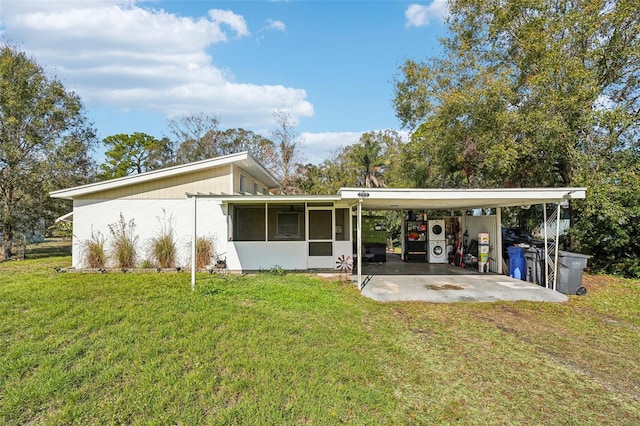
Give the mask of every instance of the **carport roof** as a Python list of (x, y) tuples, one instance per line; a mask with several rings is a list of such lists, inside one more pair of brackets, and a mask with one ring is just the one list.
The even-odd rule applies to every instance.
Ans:
[(434, 210), (455, 210), (479, 208), (523, 206), (547, 203), (554, 203), (577, 199), (584, 199), (586, 195), (586, 188), (510, 188), (488, 189), (425, 189), (403, 188), (341, 188), (336, 195), (265, 195), (237, 194), (233, 195), (225, 194), (187, 194), (187, 197), (204, 198), (215, 198), (227, 203), (261, 203), (324, 202), (340, 201), (355, 204), (362, 198), (362, 208), (372, 210), (409, 210), (413, 209)]
[(524, 206), (548, 203), (554, 203), (576, 199), (584, 199), (586, 195), (586, 188), (579, 187), (571, 188), (510, 188), (488, 189), (423, 189), (401, 188), (341, 188), (338, 192), (342, 200), (350, 200), (357, 201), (362, 199), (362, 207), (366, 209), (379, 210), (398, 209), (453, 210), (478, 208)]

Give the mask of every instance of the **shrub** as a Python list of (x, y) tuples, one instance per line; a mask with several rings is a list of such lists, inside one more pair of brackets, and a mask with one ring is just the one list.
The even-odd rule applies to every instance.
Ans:
[(130, 268), (135, 266), (136, 254), (136, 245), (138, 240), (138, 236), (134, 235), (135, 225), (133, 218), (128, 223), (121, 212), (119, 221), (108, 225), (109, 230), (113, 238), (111, 245), (116, 262), (116, 266), (122, 268)]
[(148, 259), (144, 259), (140, 264), (139, 267), (142, 269), (153, 269), (157, 268), (157, 266), (152, 260)]
[(210, 264), (211, 260), (215, 253), (214, 249), (215, 247), (214, 243), (212, 238), (208, 237), (198, 237), (196, 241), (196, 265), (198, 269), (204, 268), (206, 265)]
[(94, 233), (92, 229), (90, 239), (84, 241), (83, 248), (84, 259), (89, 268), (103, 268), (106, 263), (105, 240), (104, 236), (99, 231)]
[(170, 217), (167, 221), (166, 214), (163, 208), (163, 219), (157, 218), (161, 225), (159, 233), (151, 239), (151, 249), (152, 255), (156, 262), (156, 265), (161, 268), (173, 268), (176, 264), (176, 246), (175, 235), (172, 224), (174, 218)]
[(286, 271), (282, 266), (278, 265), (274, 265), (269, 271), (269, 274), (275, 276), (284, 276), (286, 275)]
[[(60, 221), (55, 224), (53, 228), (53, 234), (54, 236), (58, 236), (64, 239), (71, 239), (72, 237), (72, 224), (68, 222), (64, 222)], [(92, 237), (93, 239), (93, 234)]]

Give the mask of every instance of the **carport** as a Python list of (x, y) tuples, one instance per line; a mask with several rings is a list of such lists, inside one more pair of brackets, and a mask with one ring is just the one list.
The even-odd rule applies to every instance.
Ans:
[[(492, 273), (500, 276), (500, 280), (511, 284), (499, 284), (509, 288), (517, 287), (518, 282), (502, 275), (502, 244), (500, 231), (501, 227), (501, 208), (506, 207), (524, 207), (534, 205), (543, 205), (544, 214), (545, 266), (548, 273), (546, 282), (551, 290), (555, 290), (556, 267), (558, 256), (558, 248), (555, 242), (558, 240), (560, 204), (572, 200), (586, 198), (586, 188), (510, 188), (488, 189), (423, 189), (401, 188), (341, 188), (338, 193), (342, 200), (350, 200), (357, 211), (356, 239), (357, 285), (362, 290), (364, 285), (363, 274), (362, 256), (360, 252), (362, 247), (362, 210), (425, 210), (464, 211), (472, 209), (495, 209), (495, 214), (487, 225), (491, 227), (495, 236), (494, 251), (497, 258)], [(547, 204), (555, 204), (554, 214), (547, 217)], [(369, 283), (374, 278), (365, 275)], [(551, 228), (550, 224), (555, 222), (555, 227)], [(466, 275), (475, 275), (467, 271)], [(386, 276), (379, 274), (375, 276)]]

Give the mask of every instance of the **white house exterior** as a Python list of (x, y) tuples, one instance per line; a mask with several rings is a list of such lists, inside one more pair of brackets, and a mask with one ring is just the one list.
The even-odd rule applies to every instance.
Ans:
[(86, 268), (83, 250), (92, 233), (100, 233), (110, 244), (109, 226), (118, 222), (121, 214), (126, 222), (133, 220), (138, 241), (138, 261), (150, 258), (149, 241), (159, 233), (163, 225), (170, 225), (177, 236), (178, 262), (180, 266), (190, 265), (194, 226), (198, 237), (208, 237), (214, 241), (216, 252), (226, 258), (229, 269), (240, 271), (268, 269), (276, 266), (291, 270), (323, 269), (334, 268), (338, 256), (351, 254), (350, 202), (342, 201), (339, 196), (269, 196), (269, 190), (278, 187), (278, 181), (246, 151), (212, 159), (97, 183), (51, 192), (51, 197), (73, 199), (73, 268)]
[(121, 216), (127, 221), (133, 220), (138, 241), (138, 260), (150, 259), (149, 241), (160, 232), (163, 225), (170, 225), (177, 236), (178, 264), (184, 267), (192, 265), (194, 235), (213, 239), (217, 253), (226, 258), (229, 269), (235, 271), (254, 271), (279, 267), (289, 270), (307, 270), (334, 269), (340, 257), (352, 255), (353, 247), (361, 248), (361, 215), (363, 210), (438, 210), (457, 211), (476, 208), (495, 208), (496, 215), (462, 219), (463, 226), (473, 234), (481, 231), (490, 232), (496, 256), (490, 266), (490, 271), (502, 273), (500, 226), (502, 207), (564, 202), (585, 197), (586, 188), (471, 189), (439, 189), (343, 188), (335, 195), (320, 196), (269, 195), (269, 190), (278, 187), (278, 181), (247, 152), (235, 154), (126, 177), (52, 192), (51, 197), (73, 199), (73, 268), (87, 267), (82, 249), (94, 233), (101, 233), (109, 243), (109, 225), (117, 223)]

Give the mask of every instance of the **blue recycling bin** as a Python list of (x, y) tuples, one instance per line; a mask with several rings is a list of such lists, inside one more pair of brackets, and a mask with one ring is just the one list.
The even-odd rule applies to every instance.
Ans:
[(526, 260), (524, 254), (524, 248), (517, 246), (508, 246), (509, 264), (509, 275), (513, 278), (522, 280), (526, 280)]

